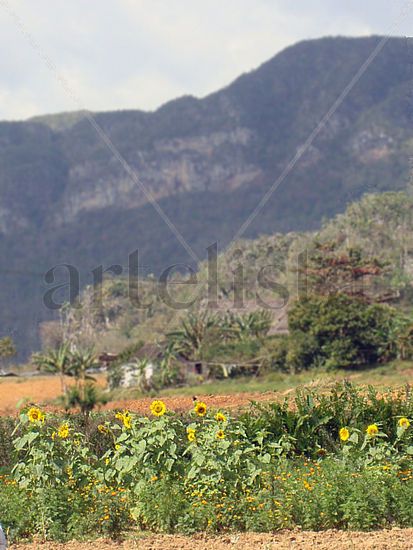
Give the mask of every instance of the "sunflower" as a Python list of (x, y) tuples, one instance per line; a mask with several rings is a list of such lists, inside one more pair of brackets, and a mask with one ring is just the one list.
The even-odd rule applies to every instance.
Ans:
[(349, 438), (350, 434), (348, 429), (345, 427), (344, 427), (339, 430), (339, 436), (341, 441), (346, 442)]
[(227, 418), (226, 417), (223, 413), (219, 412), (215, 415), (215, 419), (219, 422), (226, 422)]
[(374, 437), (378, 434), (379, 430), (377, 425), (376, 424), (372, 424), (367, 427), (366, 432), (370, 437)]
[(33, 408), (30, 408), (27, 414), (30, 422), (34, 423), (37, 422), (44, 422), (45, 418), (45, 416), (40, 409), (36, 407), (31, 407)]
[(59, 427), (57, 433), (59, 438), (64, 439), (68, 438), (69, 434), (69, 425), (66, 423), (59, 425)]
[(122, 419), (124, 427), (127, 429), (130, 429), (131, 427), (131, 420), (132, 420), (128, 412), (125, 412), (127, 413), (123, 415), (123, 419)]
[(399, 426), (406, 429), (409, 428), (410, 424), (410, 421), (405, 417), (401, 417), (398, 422)]
[(98, 426), (98, 431), (103, 434), (107, 434), (109, 431), (109, 429), (105, 426), (101, 424), (99, 425)]
[(155, 416), (159, 417), (164, 415), (166, 411), (166, 406), (164, 402), (159, 400), (156, 400), (151, 403), (150, 408), (151, 413)]
[(216, 434), (216, 437), (219, 439), (224, 439), (225, 437), (225, 432), (223, 430), (219, 430)]
[(197, 415), (202, 417), (203, 415), (204, 417), (207, 411), (207, 407), (205, 403), (203, 402), (197, 402), (195, 405), (194, 410)]
[(196, 435), (195, 430), (191, 429), (192, 430), (188, 430), (187, 435), (188, 441), (193, 442), (196, 440)]
[(126, 429), (130, 429), (131, 427), (131, 419), (129, 411), (125, 410), (123, 412), (118, 412), (115, 414), (115, 418), (121, 421)]

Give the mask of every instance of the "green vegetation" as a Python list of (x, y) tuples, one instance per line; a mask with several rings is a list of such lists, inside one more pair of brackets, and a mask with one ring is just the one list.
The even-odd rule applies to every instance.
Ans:
[[(320, 529), (341, 528), (364, 530), (396, 526), (413, 526), (413, 472), (411, 466), (413, 451), (413, 401), (410, 389), (383, 395), (372, 389), (360, 390), (345, 382), (324, 394), (313, 390), (299, 391), (291, 402), (257, 404), (237, 417), (225, 411), (210, 411), (202, 401), (195, 402), (193, 411), (183, 416), (167, 411), (163, 401), (153, 401), (148, 411), (149, 417), (138, 417), (126, 411), (101, 415), (99, 424), (95, 421), (94, 435), (79, 428), (75, 417), (55, 417), (33, 407), (22, 412), (14, 436), (15, 459), (12, 472), (0, 478), (0, 509), (4, 526), (13, 540), (35, 536), (39, 539), (65, 540), (103, 535), (120, 538), (132, 529), (190, 533), (200, 531), (217, 532), (243, 530), (271, 531), (286, 528)], [(27, 512), (18, 514), (17, 502)], [(8, 510), (3, 508), (7, 498)]]
[[(68, 341), (56, 349), (51, 349), (43, 353), (34, 354), (32, 360), (39, 370), (45, 372), (59, 375), (61, 380), (62, 400), (63, 404), (68, 408), (79, 407), (82, 413), (87, 417), (97, 404), (106, 402), (106, 398), (102, 396), (93, 383), (96, 380), (87, 372), (99, 365), (96, 355), (92, 349), (83, 350), (77, 349), (71, 350), (71, 346)], [(65, 381), (67, 375), (75, 378), (76, 382), (75, 386), (68, 388)]]
[[(413, 353), (411, 334), (413, 329), (411, 315), (413, 302), (411, 258), (413, 227), (413, 199), (405, 193), (388, 193), (380, 195), (368, 195), (352, 205), (332, 222), (327, 222), (317, 234), (290, 234), (240, 241), (218, 256), (217, 275), (218, 310), (209, 310), (205, 306), (208, 289), (207, 265), (200, 263), (195, 294), (190, 284), (170, 284), (173, 300), (192, 303), (188, 310), (174, 310), (166, 305), (155, 280), (150, 277), (132, 283), (130, 290), (125, 279), (107, 279), (98, 288), (86, 287), (75, 307), (62, 308), (60, 324), (46, 326), (44, 344), (64, 345), (68, 340), (81, 350), (93, 346), (99, 351), (120, 352), (110, 374), (111, 387), (116, 387), (121, 378), (120, 365), (133, 361), (144, 343), (156, 342), (162, 355), (157, 376), (147, 389), (159, 391), (162, 387), (185, 383), (185, 377), (174, 359), (181, 357), (190, 361), (201, 361), (209, 365), (211, 375), (218, 377), (242, 375), (247, 372), (264, 374), (273, 371), (297, 371), (307, 368), (363, 368), (398, 358), (409, 359)], [(285, 317), (283, 335), (272, 332), (281, 313)], [(233, 274), (243, 269), (243, 289), (237, 288)], [(140, 309), (131, 300), (131, 295), (151, 307)], [(172, 278), (172, 283), (182, 283), (186, 278), (176, 273)], [(289, 337), (285, 334), (287, 326), (287, 312), (282, 309), (288, 299)], [(234, 302), (243, 298), (244, 308), (234, 310)], [(264, 283), (258, 276), (265, 272)]]
[(13, 341), (10, 337), (7, 337), (0, 339), (0, 361), (2, 358), (6, 359), (10, 358), (16, 355), (16, 350), (17, 352), (15, 345)]

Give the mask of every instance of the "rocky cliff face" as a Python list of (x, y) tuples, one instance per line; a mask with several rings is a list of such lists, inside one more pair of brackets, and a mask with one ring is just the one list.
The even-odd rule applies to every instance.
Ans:
[[(304, 42), (287, 49), (251, 73), (245, 74), (224, 89), (203, 99), (186, 97), (170, 102), (155, 112), (125, 111), (93, 114), (95, 120), (197, 254), (203, 258), (206, 246), (217, 240), (221, 248), (227, 244), (313, 130), (378, 43), (379, 37), (356, 39), (333, 38)], [(36, 341), (32, 318), (24, 313), (29, 309), (39, 320), (51, 314), (42, 307), (42, 272), (59, 262), (73, 263), (82, 270), (111, 262), (125, 263), (129, 252), (138, 248), (151, 271), (160, 271), (166, 263), (188, 261), (188, 255), (148, 202), (148, 197), (134, 181), (91, 126), (84, 112), (35, 118), (26, 122), (0, 124), (0, 249), (14, 278), (3, 282), (0, 297), (3, 333), (18, 327), (21, 342)], [(391, 39), (317, 137), (250, 226), (245, 235), (317, 228), (323, 217), (330, 217), (366, 192), (404, 189), (409, 183), (410, 159), (413, 153), (409, 93), (411, 85), (410, 62), (404, 39)]]
[[(128, 154), (128, 164), (145, 187), (156, 200), (186, 192), (209, 191), (214, 192), (231, 191), (245, 184), (251, 184), (263, 173), (259, 165), (249, 162), (246, 156), (250, 144), (254, 138), (253, 133), (246, 128), (237, 127), (230, 131), (215, 132), (198, 136), (154, 140), (151, 150), (136, 151)], [(86, 159), (70, 168), (65, 192), (62, 197), (59, 215), (55, 218), (56, 223), (71, 223), (81, 211), (96, 210), (113, 206), (127, 209), (139, 207), (149, 201), (142, 189), (126, 174), (122, 165), (116, 160), (108, 159), (108, 164), (97, 161), (93, 162)]]

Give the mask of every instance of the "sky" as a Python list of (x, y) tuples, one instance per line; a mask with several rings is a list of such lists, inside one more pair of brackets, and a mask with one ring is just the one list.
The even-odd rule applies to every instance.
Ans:
[(81, 108), (97, 111), (124, 109), (153, 110), (169, 100), (188, 94), (202, 97), (225, 86), (241, 74), (258, 66), (286, 47), (304, 39), (335, 35), (362, 36), (374, 34), (411, 35), (413, 27), (413, 1), (397, 0), (213, 0), (0, 0), (0, 120), (19, 120), (42, 114), (77, 110)]

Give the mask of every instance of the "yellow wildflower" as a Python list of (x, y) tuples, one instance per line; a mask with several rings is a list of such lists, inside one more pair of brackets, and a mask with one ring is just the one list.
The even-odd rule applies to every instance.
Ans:
[(45, 416), (40, 409), (36, 407), (31, 407), (33, 408), (30, 408), (27, 414), (30, 422), (34, 423), (35, 422), (44, 422)]
[(195, 405), (194, 409), (195, 413), (199, 416), (205, 416), (205, 415), (207, 411), (207, 407), (205, 403), (203, 402), (197, 402)]
[(379, 430), (377, 425), (376, 424), (372, 424), (367, 427), (366, 432), (370, 437), (374, 437), (378, 434)]
[(400, 427), (407, 429), (410, 425), (410, 421), (405, 417), (401, 417), (403, 418), (400, 418), (398, 423)]
[(227, 418), (226, 417), (223, 413), (219, 412), (218, 412), (215, 417), (215, 419), (219, 422), (226, 422)]
[(105, 434), (107, 434), (109, 431), (107, 427), (101, 424), (99, 426), (98, 424), (98, 429), (100, 433)]
[(123, 415), (123, 424), (126, 429), (130, 429), (131, 427), (131, 418), (129, 414), (129, 413)]
[(339, 430), (339, 434), (340, 440), (344, 442), (348, 440), (350, 435), (349, 430), (345, 427), (344, 427)]
[(219, 430), (216, 434), (216, 437), (219, 439), (224, 439), (225, 437), (225, 432), (223, 430)]
[(58, 437), (62, 439), (66, 439), (69, 435), (69, 426), (67, 423), (63, 423), (58, 429)]
[(159, 400), (156, 400), (151, 403), (150, 408), (152, 414), (159, 417), (164, 415), (166, 411), (166, 406), (164, 402)]
[(195, 430), (191, 430), (193, 431), (188, 431), (187, 436), (188, 440), (191, 442), (195, 441), (196, 439), (196, 437)]
[(130, 429), (131, 427), (131, 419), (129, 411), (125, 410), (123, 412), (117, 412), (114, 417), (122, 422), (125, 428)]

